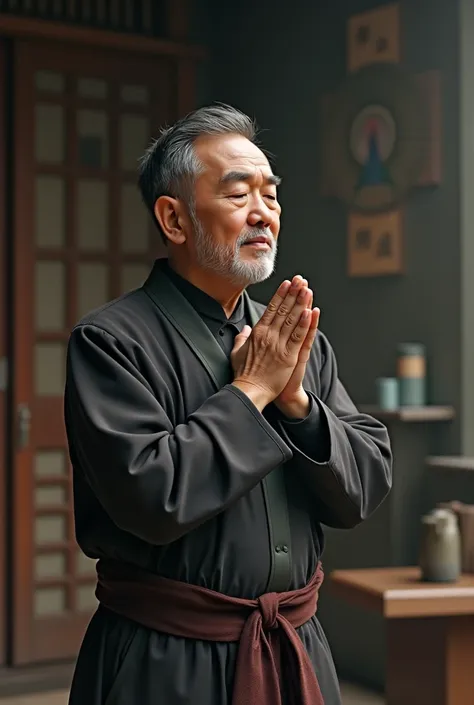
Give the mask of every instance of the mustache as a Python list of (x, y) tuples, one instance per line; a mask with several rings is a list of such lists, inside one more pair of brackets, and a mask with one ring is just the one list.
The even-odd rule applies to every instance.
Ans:
[(245, 231), (240, 235), (236, 243), (238, 248), (257, 237), (263, 237), (267, 238), (273, 250), (276, 245), (275, 239), (269, 229), (265, 228), (254, 228)]

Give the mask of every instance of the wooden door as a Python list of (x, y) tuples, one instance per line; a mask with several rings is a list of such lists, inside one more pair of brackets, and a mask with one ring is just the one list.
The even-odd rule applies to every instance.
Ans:
[(160, 127), (185, 109), (191, 83), (188, 68), (185, 89), (179, 91), (182, 69), (170, 58), (128, 56), (80, 48), (19, 42), (15, 53), (15, 225), (14, 405), (16, 416), (14, 467), (14, 491), (13, 654), (15, 664), (75, 656), (86, 625), (94, 608), (95, 566), (81, 554), (74, 540), (72, 490), (63, 419), (64, 365), (68, 335), (75, 322), (88, 311), (140, 284), (148, 273), (152, 260), (161, 253), (159, 237), (139, 198), (136, 182), (137, 160)]
[(5, 179), (6, 159), (5, 142), (6, 144), (5, 123), (6, 71), (4, 43), (0, 42), (0, 606), (0, 666), (5, 660), (6, 623), (4, 606), (6, 597), (5, 592), (6, 564), (6, 510), (5, 500), (7, 481), (7, 415), (8, 359), (7, 340), (8, 330), (7, 325), (8, 315), (7, 248), (7, 238), (8, 232), (5, 208), (5, 193), (6, 183)]

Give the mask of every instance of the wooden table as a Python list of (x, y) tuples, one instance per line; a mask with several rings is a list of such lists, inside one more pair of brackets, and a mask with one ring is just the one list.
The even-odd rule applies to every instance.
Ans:
[[(387, 660), (386, 691), (387, 705), (474, 705), (474, 575), (463, 576), (455, 584), (441, 584), (421, 583), (418, 568), (393, 568), (334, 571), (329, 577), (332, 592), (348, 602), (379, 613), (385, 618), (387, 630)], [(361, 633), (359, 647), (364, 648), (363, 637)]]

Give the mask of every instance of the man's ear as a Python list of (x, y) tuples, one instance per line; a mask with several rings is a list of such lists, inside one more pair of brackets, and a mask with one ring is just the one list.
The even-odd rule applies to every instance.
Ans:
[(167, 240), (174, 244), (183, 244), (186, 240), (186, 233), (184, 227), (184, 211), (182, 203), (177, 199), (167, 196), (162, 196), (155, 201), (154, 212), (156, 218)]

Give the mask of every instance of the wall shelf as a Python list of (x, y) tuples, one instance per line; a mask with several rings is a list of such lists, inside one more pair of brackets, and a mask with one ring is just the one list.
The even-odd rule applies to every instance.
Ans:
[(452, 420), (455, 416), (455, 409), (451, 406), (436, 406), (410, 407), (404, 407), (391, 411), (386, 410), (373, 405), (361, 405), (359, 408), (361, 412), (366, 413), (382, 421), (419, 422), (439, 422)]
[(474, 457), (466, 456), (428, 456), (426, 459), (426, 465), (433, 469), (451, 471), (474, 472)]

